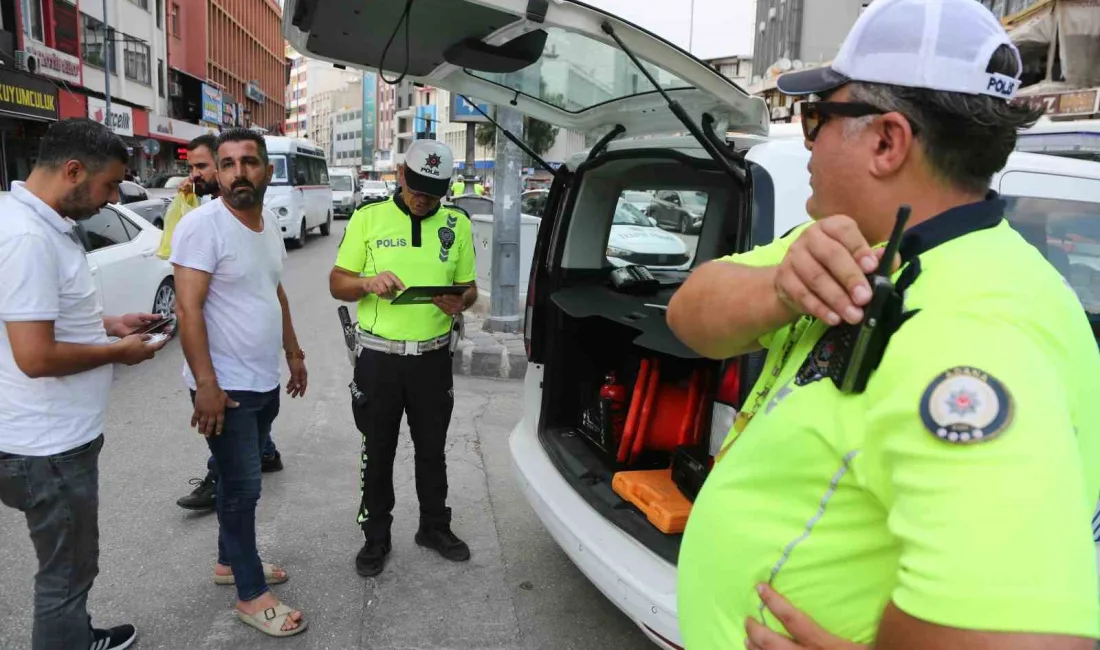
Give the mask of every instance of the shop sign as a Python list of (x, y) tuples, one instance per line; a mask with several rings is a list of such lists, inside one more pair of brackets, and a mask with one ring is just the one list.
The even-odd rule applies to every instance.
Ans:
[(219, 131), (215, 127), (193, 124), (157, 115), (150, 115), (149, 120), (150, 137), (182, 143), (186, 143), (202, 135), (209, 134), (217, 135)]
[(222, 90), (208, 84), (202, 84), (202, 121), (217, 124), (222, 123)]
[(259, 83), (254, 80), (248, 82), (246, 89), (246, 96), (254, 101), (262, 104), (267, 98), (260, 88)]
[(78, 85), (82, 85), (82, 71), (81, 62), (79, 58), (51, 48), (24, 35), (24, 64), (27, 71), (32, 73), (57, 79)]
[(114, 133), (122, 136), (133, 137), (133, 113), (131, 107), (114, 103), (110, 107), (110, 123), (107, 122), (107, 106), (105, 101), (92, 97), (87, 97), (89, 118), (101, 124), (106, 124)]
[(1100, 112), (1100, 88), (1093, 88), (1089, 89), (1059, 93), (1034, 95), (1026, 97), (1021, 97), (1019, 101), (1025, 101), (1037, 108), (1043, 108), (1047, 116), (1060, 116), (1091, 115)]
[(5, 70), (0, 70), (0, 112), (8, 114), (52, 121), (56, 121), (59, 116), (57, 87), (45, 80)]
[(234, 127), (238, 125), (237, 111), (239, 104), (233, 103), (230, 97), (223, 105), (222, 125), (226, 127)]

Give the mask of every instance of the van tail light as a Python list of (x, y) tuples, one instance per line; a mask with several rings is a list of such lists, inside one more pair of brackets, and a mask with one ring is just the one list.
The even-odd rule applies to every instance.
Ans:
[(723, 443), (731, 430), (741, 405), (741, 360), (734, 359), (726, 362), (722, 369), (710, 418), (709, 445), (709, 453), (713, 456), (719, 452)]

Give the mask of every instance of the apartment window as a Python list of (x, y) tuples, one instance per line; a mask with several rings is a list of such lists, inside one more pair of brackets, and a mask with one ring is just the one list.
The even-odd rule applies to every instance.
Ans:
[(149, 7), (148, 0), (128, 0), (133, 4), (147, 11), (148, 11)]
[(23, 24), (23, 32), (39, 42), (44, 42), (44, 24), (43, 17), (42, 0), (21, 0), (21, 4)]
[(163, 0), (156, 0), (155, 6), (156, 12), (156, 24), (158, 29), (163, 29), (163, 6)]
[[(116, 36), (114, 29), (108, 29), (105, 36), (103, 23), (99, 20), (91, 17), (86, 14), (82, 14), (83, 27), (82, 50), (82, 58), (86, 64), (103, 69), (109, 47), (113, 49)], [(109, 69), (111, 73), (117, 73), (116, 56), (110, 56)]]
[(157, 69), (158, 85), (158, 91), (161, 98), (166, 96), (164, 68), (164, 63), (162, 59), (158, 59)]
[(127, 78), (151, 86), (150, 46), (146, 43), (128, 40), (124, 44), (124, 71)]
[(180, 28), (179, 23), (180, 5), (177, 3), (173, 3), (171, 7), (170, 24), (170, 29), (173, 36), (180, 37)]

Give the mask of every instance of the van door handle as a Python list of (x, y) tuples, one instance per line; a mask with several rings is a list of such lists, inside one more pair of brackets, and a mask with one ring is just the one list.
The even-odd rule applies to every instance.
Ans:
[(147, 257), (145, 258), (151, 257), (156, 253), (156, 249), (148, 249), (141, 252), (142, 257)]

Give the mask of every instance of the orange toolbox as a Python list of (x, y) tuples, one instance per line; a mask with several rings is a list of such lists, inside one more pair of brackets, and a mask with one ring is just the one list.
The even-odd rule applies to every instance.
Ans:
[(613, 475), (612, 488), (618, 495), (636, 506), (645, 513), (649, 522), (662, 532), (668, 534), (678, 534), (684, 532), (692, 504), (682, 493), (673, 480), (671, 468), (655, 470), (623, 471)]

